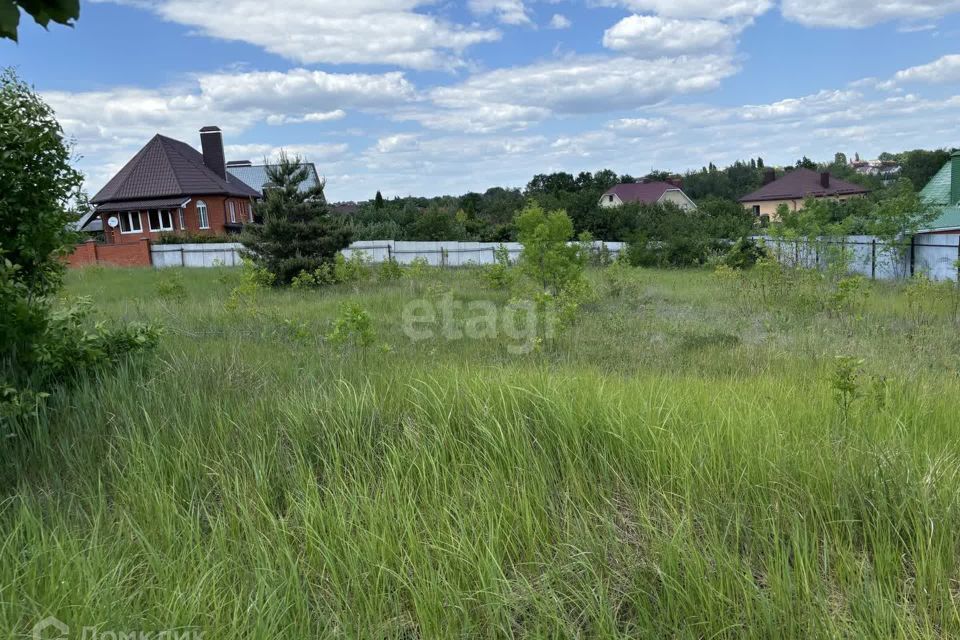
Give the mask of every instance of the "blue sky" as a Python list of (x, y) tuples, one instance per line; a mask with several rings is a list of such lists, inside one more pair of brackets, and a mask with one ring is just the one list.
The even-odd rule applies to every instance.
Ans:
[(157, 131), (198, 146), (198, 128), (213, 123), (224, 129), (228, 158), (259, 160), (286, 149), (318, 163), (331, 200), (368, 199), (379, 189), (385, 196), (455, 194), (497, 186), (523, 186), (535, 172), (609, 169), (640, 176), (654, 168), (679, 171), (761, 155), (768, 164), (791, 163), (802, 155), (825, 160), (838, 151), (873, 158), (882, 151), (960, 146), (960, 0), (587, 0), (468, 0), (461, 2), (406, 0), (289, 0), (270, 10), (262, 0), (104, 0), (84, 3), (76, 28), (52, 26), (48, 33), (24, 19), (19, 44), (0, 42), (0, 65), (12, 65), (48, 99), (73, 141), (91, 195)]

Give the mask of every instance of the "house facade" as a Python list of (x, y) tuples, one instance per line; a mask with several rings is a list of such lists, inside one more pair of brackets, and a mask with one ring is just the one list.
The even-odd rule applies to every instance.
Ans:
[(696, 204), (683, 191), (680, 184), (664, 182), (648, 182), (646, 183), (627, 183), (615, 185), (609, 189), (601, 196), (599, 205), (604, 208), (617, 207), (626, 204), (641, 203), (650, 204), (661, 203), (671, 203), (686, 211), (696, 210)]
[(259, 192), (226, 171), (222, 134), (219, 128), (211, 126), (200, 130), (202, 153), (183, 142), (157, 134), (90, 200), (96, 206), (95, 215), (102, 223), (105, 242), (111, 244), (129, 243), (144, 239), (156, 239), (161, 234), (182, 234), (220, 235), (239, 232), (243, 225), (253, 221), (253, 201), (261, 196)]
[(819, 173), (806, 168), (797, 168), (786, 173), (777, 179), (773, 170), (767, 170), (764, 175), (764, 183), (761, 188), (743, 197), (738, 201), (757, 218), (775, 222), (778, 218), (777, 210), (783, 204), (791, 211), (802, 210), (806, 198), (828, 198), (838, 201), (843, 201), (868, 194), (869, 190), (857, 184), (835, 178), (828, 172)]

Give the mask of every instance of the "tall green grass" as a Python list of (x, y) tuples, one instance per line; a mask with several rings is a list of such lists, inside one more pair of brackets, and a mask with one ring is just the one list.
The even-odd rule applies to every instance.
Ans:
[[(224, 309), (233, 272), (188, 272), (188, 299), (168, 302), (152, 294), (159, 274), (148, 271), (89, 271), (71, 276), (70, 291), (95, 296), (108, 318), (162, 318), (169, 330), (161, 353), (57, 393), (29, 431), (4, 443), (0, 519), (0, 626), (18, 638), (49, 614), (78, 629), (123, 630), (200, 629), (210, 638), (327, 637), (388, 638), (446, 637), (907, 638), (956, 637), (960, 632), (958, 609), (958, 380), (955, 330), (943, 314), (921, 329), (910, 328), (899, 289), (877, 286), (865, 316), (853, 324), (824, 316), (742, 308), (740, 301), (720, 294), (710, 273), (638, 271), (629, 295), (601, 296), (554, 348), (513, 357), (496, 341), (409, 343), (398, 329), (403, 302), (448, 287), (464, 298), (506, 300), (507, 295), (483, 290), (471, 271), (429, 275), (428, 281), (362, 285), (315, 292), (269, 292), (256, 302), (256, 314)], [(369, 310), (388, 351), (346, 352), (329, 346), (321, 337), (344, 300), (356, 300)], [(861, 394), (843, 420), (830, 381), (835, 356), (842, 353), (865, 358)], [(302, 322), (310, 331), (290, 334), (264, 324)]]

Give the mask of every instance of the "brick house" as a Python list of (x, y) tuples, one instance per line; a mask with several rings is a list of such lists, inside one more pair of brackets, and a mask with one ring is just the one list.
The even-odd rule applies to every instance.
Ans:
[(200, 130), (202, 153), (185, 143), (159, 134), (153, 137), (90, 201), (96, 206), (95, 214), (102, 222), (105, 242), (109, 244), (129, 243), (144, 239), (155, 239), (162, 233), (184, 233), (217, 235), (239, 232), (243, 224), (252, 221), (252, 203), (260, 196), (259, 192), (226, 171), (222, 133), (218, 127), (208, 126)]

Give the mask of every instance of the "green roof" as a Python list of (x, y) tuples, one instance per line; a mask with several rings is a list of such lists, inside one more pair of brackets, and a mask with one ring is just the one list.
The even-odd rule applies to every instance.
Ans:
[(920, 192), (921, 197), (943, 208), (939, 216), (930, 223), (928, 230), (953, 229), (960, 228), (960, 205), (955, 204), (950, 207), (952, 168), (952, 161), (948, 161)]

